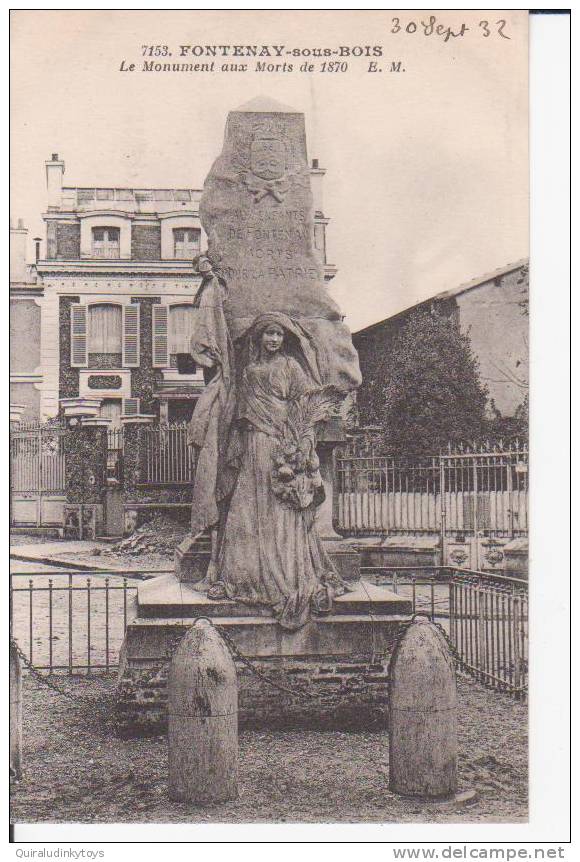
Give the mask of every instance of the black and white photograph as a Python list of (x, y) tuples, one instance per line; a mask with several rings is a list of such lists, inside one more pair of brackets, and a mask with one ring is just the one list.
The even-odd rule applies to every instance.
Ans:
[(529, 331), (530, 325), (528, 12), (523, 10), (281, 11), (12, 10), (11, 17), (10, 384), (10, 793), (13, 830), (58, 824), (317, 824), (526, 824), (529, 820)]

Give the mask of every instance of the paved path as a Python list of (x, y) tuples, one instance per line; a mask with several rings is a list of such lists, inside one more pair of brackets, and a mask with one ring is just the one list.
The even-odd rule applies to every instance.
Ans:
[(33, 561), (29, 561), (10, 559), (10, 573), (15, 575), (20, 574), (44, 573), (49, 574), (56, 571), (60, 571), (57, 564), (50, 564)]
[(51, 541), (32, 544), (14, 545), (10, 546), (10, 555), (11, 561), (15, 560), (21, 562), (39, 564), (39, 569), (42, 565), (57, 566), (68, 569), (76, 568), (88, 571), (92, 571), (105, 568), (111, 571), (123, 571), (123, 566), (108, 559), (102, 563), (95, 562), (94, 564), (75, 562), (74, 554), (86, 555), (91, 553), (97, 547), (105, 553), (111, 549), (109, 544), (95, 540), (90, 541)]

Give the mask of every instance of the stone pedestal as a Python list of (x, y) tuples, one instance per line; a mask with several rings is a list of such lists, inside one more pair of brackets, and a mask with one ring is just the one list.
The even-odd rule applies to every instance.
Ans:
[[(371, 728), (384, 726), (387, 715), (387, 667), (394, 641), (403, 623), (410, 618), (411, 602), (386, 589), (360, 581), (352, 591), (336, 599), (332, 614), (314, 618), (297, 632), (287, 632), (280, 627), (267, 608), (251, 608), (231, 600), (213, 601), (173, 575), (166, 575), (141, 583), (133, 610), (134, 616), (128, 627), (121, 655), (116, 711), (117, 731), (125, 736), (158, 733), (167, 726), (167, 673), (172, 654), (195, 617), (208, 617), (234, 641), (238, 650), (251, 661), (262, 676), (256, 676), (242, 661), (236, 661), (239, 678), (239, 717), (241, 725), (249, 727)], [(278, 689), (270, 686), (264, 677), (277, 683)]]
[(174, 564), (175, 575), (180, 582), (193, 584), (198, 583), (205, 578), (211, 557), (211, 538), (208, 533), (195, 538), (188, 536), (182, 541), (175, 551)]
[(529, 559), (528, 554), (528, 537), (519, 537), (508, 542), (503, 548), (503, 574), (527, 580), (528, 576)]

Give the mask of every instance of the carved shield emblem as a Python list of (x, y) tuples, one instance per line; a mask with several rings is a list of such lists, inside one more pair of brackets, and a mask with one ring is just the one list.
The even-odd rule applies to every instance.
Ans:
[(254, 175), (266, 180), (273, 180), (282, 178), (286, 172), (286, 162), (285, 149), (283, 141), (275, 138), (258, 138), (253, 141), (251, 145), (250, 157), (251, 161), (251, 169)]

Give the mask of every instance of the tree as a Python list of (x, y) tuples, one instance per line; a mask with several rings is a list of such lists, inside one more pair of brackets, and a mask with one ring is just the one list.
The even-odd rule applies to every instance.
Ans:
[(498, 409), (493, 399), (490, 402), (490, 409), (493, 417), (487, 421), (487, 435), (493, 438), (527, 438), (529, 431), (529, 395), (527, 391), (522, 401), (517, 407), (513, 416), (504, 416)]
[(472, 351), (469, 337), (461, 332), (455, 321), (444, 315), (426, 310), (418, 310), (408, 320), (394, 339), (391, 353), (379, 360), (374, 386), (372, 411), (383, 427), (384, 442), (390, 454), (413, 455), (435, 454), (449, 443), (474, 439), (485, 433), (487, 390), (480, 380), (477, 360)]

